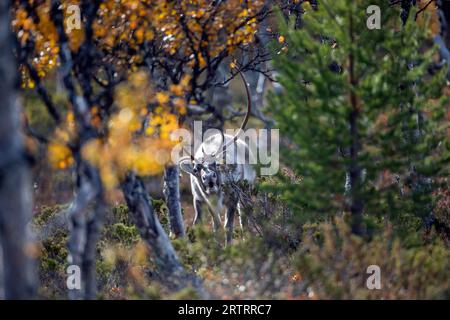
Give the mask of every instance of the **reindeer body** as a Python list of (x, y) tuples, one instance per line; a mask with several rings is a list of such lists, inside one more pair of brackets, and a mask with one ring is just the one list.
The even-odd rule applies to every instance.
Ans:
[[(254, 163), (254, 157), (244, 140), (238, 139), (228, 146), (223, 159), (218, 163), (213, 164), (211, 168), (211, 173), (215, 174), (216, 180), (207, 179), (214, 176), (201, 177), (199, 178), (191, 174), (191, 188), (193, 197), (195, 213), (194, 224), (198, 224), (202, 218), (202, 207), (205, 203), (212, 216), (215, 229), (219, 229), (221, 225), (221, 215), (224, 209), (226, 209), (225, 222), (225, 226), (227, 233), (227, 243), (231, 242), (233, 231), (233, 224), (236, 211), (238, 212), (241, 228), (246, 227), (248, 218), (243, 205), (240, 201), (239, 195), (234, 187), (245, 181), (250, 188), (254, 183), (256, 175), (254, 168), (251, 164)], [(205, 140), (195, 154), (195, 159), (208, 159), (208, 150), (218, 151), (222, 146), (222, 135), (215, 135)], [(228, 135), (224, 135), (225, 143), (229, 142), (235, 137)]]
[(190, 155), (179, 160), (180, 168), (191, 175), (191, 186), (195, 212), (194, 225), (202, 220), (202, 207), (205, 203), (212, 216), (215, 230), (221, 228), (221, 213), (226, 207), (225, 223), (227, 244), (231, 243), (233, 232), (234, 217), (237, 210), (240, 219), (241, 229), (247, 225), (247, 214), (248, 206), (242, 203), (240, 186), (245, 180), (248, 186), (252, 186), (255, 180), (256, 174), (252, 164), (257, 163), (249, 147), (239, 136), (248, 122), (251, 111), (251, 97), (248, 85), (243, 74), (238, 71), (245, 85), (247, 96), (247, 112), (241, 127), (234, 136), (226, 135), (222, 133), (213, 135), (206, 139), (196, 151), (194, 156)]

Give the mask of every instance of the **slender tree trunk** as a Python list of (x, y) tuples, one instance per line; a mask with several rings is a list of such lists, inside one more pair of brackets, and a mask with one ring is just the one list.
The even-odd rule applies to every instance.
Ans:
[(349, 119), (351, 140), (350, 153), (350, 164), (348, 173), (349, 177), (350, 193), (351, 200), (350, 208), (352, 219), (352, 232), (361, 236), (364, 233), (362, 225), (363, 202), (361, 199), (360, 191), (362, 187), (362, 170), (358, 163), (359, 138), (358, 127), (357, 128), (358, 111), (355, 110), (350, 113)]
[(83, 179), (78, 178), (77, 188), (75, 197), (70, 206), (68, 215), (69, 219), (69, 236), (67, 244), (69, 254), (68, 255), (68, 264), (78, 266), (81, 271), (81, 289), (73, 289), (69, 290), (69, 299), (76, 300), (84, 298), (85, 294), (86, 285), (83, 272), (85, 247), (87, 246), (87, 221), (88, 207), (95, 197), (95, 194), (91, 184)]
[(0, 234), (3, 253), (3, 270), (5, 299), (31, 299), (34, 295), (35, 287), (34, 266), (30, 252), (32, 247), (29, 241), (28, 224), (31, 218), (32, 206), (31, 180), (28, 165), (26, 160), (23, 140), (20, 127), (20, 109), (17, 91), (18, 81), (17, 77), (18, 71), (13, 53), (13, 42), (10, 29), (9, 8), (9, 1), (0, 1), (0, 95), (1, 99), (0, 106)]
[[(348, 171), (350, 188), (350, 208), (352, 220), (351, 224), (352, 232), (358, 235), (362, 235), (364, 233), (362, 223), (362, 216), (364, 204), (361, 198), (362, 180), (362, 170), (359, 164), (359, 158), (360, 140), (358, 126), (358, 120), (360, 112), (360, 107), (354, 90), (356, 89), (357, 81), (355, 74), (355, 60), (353, 52), (350, 52), (348, 61), (349, 73), (349, 78), (350, 92), (349, 97), (351, 109), (349, 116), (350, 136), (350, 162)], [(352, 13), (350, 13), (350, 25), (349, 27), (350, 37), (353, 43), (354, 38), (353, 21)]]
[(83, 258), (82, 272), (85, 280), (85, 291), (84, 298), (90, 300), (95, 299), (97, 292), (96, 264), (97, 248), (97, 244), (101, 235), (106, 208), (104, 201), (100, 198), (93, 211), (93, 215), (86, 225), (87, 237), (86, 247), (85, 248)]
[(449, 29), (450, 21), (450, 1), (445, 1), (439, 0), (437, 2), (439, 19), (440, 23), (440, 33), (434, 37), (434, 42), (439, 48), (441, 61), (447, 63), (447, 79), (450, 80), (450, 63), (449, 65), (450, 57), (450, 33)]
[[(80, 151), (87, 142), (96, 136), (96, 130), (91, 121), (91, 113), (92, 103), (91, 99), (92, 91), (89, 83), (91, 75), (91, 51), (86, 49), (91, 48), (93, 39), (92, 25), (100, 2), (83, 0), (81, 4), (84, 10), (86, 18), (85, 33), (85, 39), (77, 56), (81, 65), (81, 80), (75, 81), (72, 72), (74, 62), (67, 35), (64, 28), (64, 13), (62, 9), (60, 0), (52, 0), (50, 15), (57, 31), (60, 50), (59, 54), (62, 83), (72, 106), (77, 127), (77, 134), (79, 139), (73, 153), (77, 166), (77, 182), (75, 198), (69, 209), (70, 235), (68, 242), (69, 254), (68, 260), (70, 264), (76, 265), (81, 269), (82, 286), (81, 290), (74, 289), (69, 292), (69, 299), (91, 299), (95, 298), (96, 289), (95, 264), (97, 242), (102, 226), (104, 197), (102, 183), (98, 169), (93, 167), (82, 158)], [(76, 85), (77, 81), (80, 85), (82, 94), (77, 94)], [(94, 212), (90, 212), (94, 199), (96, 202)]]
[(169, 239), (153, 210), (151, 199), (141, 178), (133, 174), (129, 174), (122, 185), (122, 189), (128, 206), (143, 239), (149, 245), (153, 257), (160, 273), (171, 287), (177, 290), (191, 286), (195, 289), (200, 298), (205, 298), (206, 295), (198, 278), (193, 275), (189, 275), (183, 268)]
[(440, 33), (441, 35), (444, 39), (448, 47), (450, 46), (450, 33), (449, 29), (450, 23), (450, 2), (445, 0), (437, 0), (436, 2), (438, 9), (438, 13), (439, 15), (441, 28)]
[(164, 176), (164, 190), (165, 199), (168, 209), (170, 229), (172, 234), (177, 238), (181, 237), (185, 237), (185, 227), (182, 214), (181, 205), (179, 185), (179, 169), (177, 165), (170, 165), (166, 166)]
[(3, 255), (1, 243), (0, 241), (0, 300), (4, 300), (5, 299), (4, 284), (4, 280), (3, 263)]
[[(95, 299), (97, 285), (96, 280), (96, 270), (95, 266), (96, 256), (96, 246), (100, 236), (105, 208), (99, 171), (83, 161), (82, 160), (79, 169), (78, 167), (77, 189), (75, 198), (69, 208), (69, 228), (68, 251), (69, 249), (68, 263), (79, 267), (81, 271), (81, 290), (73, 289), (69, 291), (69, 299), (75, 300), (82, 299)], [(95, 199), (96, 201), (94, 209), (90, 208), (93, 203)]]

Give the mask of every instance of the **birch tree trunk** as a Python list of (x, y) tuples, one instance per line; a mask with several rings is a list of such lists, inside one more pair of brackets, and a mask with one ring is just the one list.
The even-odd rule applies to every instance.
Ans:
[[(72, 71), (74, 62), (67, 35), (64, 28), (64, 14), (60, 0), (52, 0), (50, 14), (57, 31), (60, 50), (59, 51), (60, 66), (63, 87), (72, 106), (77, 126), (77, 134), (79, 139), (73, 153), (76, 164), (76, 180), (75, 197), (69, 209), (70, 231), (68, 242), (69, 253), (68, 258), (69, 264), (78, 266), (81, 270), (82, 285), (80, 290), (74, 289), (69, 292), (69, 299), (91, 299), (95, 298), (97, 286), (95, 268), (96, 249), (97, 241), (100, 235), (103, 220), (104, 200), (103, 187), (99, 171), (82, 158), (81, 151), (84, 145), (97, 134), (91, 122), (91, 113), (92, 103), (91, 98), (92, 92), (89, 83), (92, 57), (92, 53), (89, 49), (93, 46), (93, 39), (92, 26), (100, 1), (80, 1), (86, 15), (85, 38), (82, 46), (85, 50), (77, 52), (77, 57), (82, 65), (82, 80), (78, 82), (73, 76)], [(76, 85), (77, 81), (80, 85), (82, 90), (82, 94), (77, 94)]]
[(85, 289), (84, 298), (90, 300), (95, 299), (97, 294), (97, 286), (96, 267), (97, 245), (100, 238), (103, 225), (103, 222), (106, 210), (106, 205), (102, 197), (101, 197), (95, 205), (93, 212), (93, 216), (88, 221), (86, 227), (87, 234), (86, 241), (87, 239), (83, 257), (82, 273), (83, 273), (85, 281)]
[(170, 165), (166, 166), (164, 176), (164, 191), (165, 199), (168, 209), (170, 229), (172, 234), (177, 238), (186, 236), (184, 223), (182, 214), (180, 198), (179, 181), (179, 169), (177, 165)]
[(31, 218), (32, 204), (30, 173), (26, 159), (23, 140), (20, 127), (20, 109), (17, 91), (18, 81), (17, 77), (18, 71), (13, 53), (13, 40), (10, 30), (9, 7), (9, 1), (0, 1), (0, 95), (1, 99), (0, 106), (0, 233), (3, 255), (3, 268), (5, 299), (29, 299), (33, 297), (35, 287), (33, 263), (30, 253), (31, 244), (29, 238), (27, 226)]
[(129, 174), (122, 185), (122, 189), (125, 199), (142, 238), (148, 244), (151, 249), (151, 253), (156, 264), (159, 272), (167, 284), (174, 289), (178, 290), (189, 287), (193, 287), (200, 298), (205, 298), (206, 295), (198, 278), (187, 273), (182, 266), (172, 245), (170, 240), (159, 221), (154, 212), (151, 199), (141, 178), (133, 174)]
[[(80, 166), (82, 169), (78, 169), (78, 180), (75, 198), (71, 204), (68, 214), (69, 220), (69, 231), (68, 247), (69, 251), (68, 260), (68, 264), (78, 266), (81, 271), (81, 290), (74, 289), (69, 291), (69, 299), (73, 300), (84, 299), (94, 299), (96, 296), (97, 283), (96, 278), (96, 248), (101, 231), (105, 207), (99, 171), (82, 160)], [(93, 210), (90, 206), (94, 206)]]

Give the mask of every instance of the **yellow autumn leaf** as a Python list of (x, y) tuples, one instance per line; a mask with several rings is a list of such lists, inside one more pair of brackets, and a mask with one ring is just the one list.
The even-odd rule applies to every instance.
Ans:
[(169, 101), (169, 97), (167, 93), (163, 92), (158, 92), (156, 95), (156, 99), (157, 101), (160, 105), (164, 105), (168, 103)]
[(58, 169), (65, 169), (71, 165), (73, 164), (73, 160), (71, 150), (65, 145), (60, 143), (54, 142), (53, 142), (49, 144), (48, 149), (48, 158), (50, 163), (53, 168)]

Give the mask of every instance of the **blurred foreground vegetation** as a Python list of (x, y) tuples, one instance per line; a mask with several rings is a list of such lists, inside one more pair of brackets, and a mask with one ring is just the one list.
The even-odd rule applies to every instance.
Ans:
[[(184, 267), (198, 275), (212, 298), (223, 299), (450, 299), (450, 251), (436, 230), (421, 230), (419, 221), (412, 222), (400, 228), (385, 219), (372, 219), (365, 221), (366, 227), (371, 230), (370, 236), (362, 237), (352, 234), (343, 218), (326, 219), (313, 224), (306, 223), (299, 229), (292, 224), (295, 220), (291, 212), (282, 206), (276, 196), (262, 192), (257, 197), (255, 216), (251, 224), (252, 232), (245, 234), (243, 239), (240, 229), (235, 232), (235, 245), (223, 248), (223, 243), (208, 225), (188, 229), (188, 238), (172, 240)], [(186, 289), (178, 291), (166, 285), (164, 279), (160, 278), (149, 255), (148, 248), (142, 241), (125, 205), (119, 205), (108, 210), (105, 227), (97, 247), (98, 299), (198, 299), (194, 290)], [(57, 228), (42, 241), (39, 262), (39, 277), (42, 284), (39, 293), (41, 299), (66, 299), (67, 233), (66, 228)], [(66, 210), (65, 206), (43, 207), (34, 220), (37, 230), (54, 223)], [(367, 290), (366, 283), (368, 276), (366, 270), (369, 265), (380, 265), (382, 290)], [(154, 200), (158, 214), (165, 228), (168, 229), (166, 212), (163, 201)], [(272, 208), (264, 213), (260, 210), (263, 206)]]

